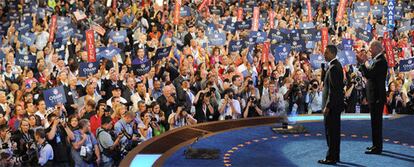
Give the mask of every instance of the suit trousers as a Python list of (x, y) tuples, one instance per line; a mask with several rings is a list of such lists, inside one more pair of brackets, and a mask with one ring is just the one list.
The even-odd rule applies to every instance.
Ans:
[(332, 111), (332, 108), (331, 111), (327, 114), (325, 114), (324, 119), (325, 129), (326, 139), (328, 147), (328, 149), (326, 157), (327, 160), (334, 160), (339, 161), (340, 159), (340, 128), (341, 122), (340, 118), (341, 110)]
[(372, 137), (373, 146), (374, 146), (382, 150), (383, 146), (382, 126), (383, 118), (383, 113), (384, 103), (371, 103), (369, 104), (369, 108), (371, 119)]

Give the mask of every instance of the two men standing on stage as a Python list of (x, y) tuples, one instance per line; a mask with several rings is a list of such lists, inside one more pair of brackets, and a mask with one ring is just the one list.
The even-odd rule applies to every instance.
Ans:
[[(329, 148), (325, 160), (319, 160), (318, 163), (325, 164), (335, 164), (340, 161), (340, 113), (345, 110), (344, 97), (344, 77), (341, 63), (336, 59), (337, 49), (335, 45), (328, 45), (324, 54), (326, 62), (329, 62), (327, 71), (324, 79), (323, 102), (323, 108), (325, 129), (327, 144)], [(379, 41), (375, 41), (371, 43), (369, 52), (373, 62), (369, 64), (367, 55), (357, 55), (357, 59), (361, 73), (367, 80), (367, 97), (369, 104), (369, 109), (371, 116), (372, 138), (373, 146), (367, 148), (366, 154), (381, 154), (383, 146), (382, 129), (382, 116), (384, 104), (386, 100), (385, 87), (385, 81), (387, 73), (387, 63), (383, 51), (382, 43)]]

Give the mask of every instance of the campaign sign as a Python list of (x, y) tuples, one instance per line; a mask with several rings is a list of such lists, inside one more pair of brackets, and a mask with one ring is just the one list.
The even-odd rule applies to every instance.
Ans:
[(191, 16), (191, 8), (187, 6), (181, 6), (180, 11), (180, 16), (182, 17)]
[(97, 62), (80, 62), (79, 67), (79, 76), (82, 77), (88, 77), (88, 76), (96, 74), (99, 68), (99, 63), (100, 65), (99, 61), (95, 61)]
[(410, 71), (414, 69), (414, 57), (411, 58), (400, 60), (399, 65), (399, 71), (402, 72), (406, 72)]
[(366, 2), (355, 2), (353, 3), (355, 12), (367, 12), (367, 14), (370, 10), (370, 2), (368, 1), (364, 1)]
[(27, 55), (17, 54), (15, 58), (15, 64), (18, 66), (23, 67), (27, 67), (34, 68), (36, 65), (36, 58), (35, 56), (31, 56)]
[(243, 12), (248, 13), (252, 13), (253, 11), (254, 5), (249, 5), (247, 4), (243, 6)]
[(354, 51), (350, 50), (343, 50), (339, 52), (337, 56), (340, 57), (342, 57), (346, 59), (346, 63), (344, 64), (340, 63), (344, 66), (350, 64), (355, 65), (353, 64), (357, 64), (356, 55)]
[(320, 54), (311, 54), (310, 57), (310, 63), (312, 68), (315, 69), (319, 69), (321, 68), (321, 64), (325, 62), (324, 56)]
[(287, 44), (282, 44), (284, 45), (271, 45), (272, 56), (273, 55), (275, 59), (276, 64), (277, 63), (280, 61), (285, 61), (285, 60), (288, 56), (291, 50), (291, 46)]
[(19, 20), (19, 14), (17, 13), (11, 13), (11, 11), (8, 15), (8, 19), (11, 21), (15, 21)]
[(391, 31), (385, 26), (377, 23), (376, 26), (376, 31), (378, 35), (378, 36), (382, 37), (384, 34), (386, 32)]
[(120, 49), (113, 46), (110, 46), (106, 48), (97, 48), (97, 59), (104, 58), (108, 60), (112, 61), (112, 58), (116, 55), (120, 53), (121, 51)]
[(223, 29), (228, 32), (231, 32), (233, 35), (236, 31), (236, 23), (229, 21), (231, 22), (226, 22), (226, 24), (225, 24)]
[(291, 46), (291, 48), (293, 51), (300, 52), (304, 51), (306, 49), (306, 45), (305, 41), (301, 40), (299, 41), (292, 41)]
[(29, 46), (32, 46), (34, 43), (36, 39), (36, 35), (33, 33), (27, 32), (23, 34), (19, 34), (19, 41), (24, 43), (25, 44)]
[(313, 22), (303, 22), (302, 24), (302, 22), (299, 24), (301, 29), (308, 29), (315, 28), (315, 26)]
[(36, 12), (38, 17), (42, 19), (44, 19), (46, 15), (46, 9), (44, 8), (38, 8), (37, 12)]
[(223, 10), (221, 6), (210, 6), (209, 9), (210, 13), (213, 14), (221, 16), (223, 14)]
[(365, 30), (361, 28), (357, 28), (356, 31), (356, 37), (366, 42), (370, 42), (373, 38), (373, 37), (372, 33)]
[(56, 105), (60, 103), (61, 104), (65, 104), (66, 102), (66, 97), (65, 92), (63, 86), (59, 86), (49, 89), (43, 91), (43, 92), (45, 103), (48, 108), (50, 107), (54, 107)]
[(65, 17), (59, 16), (57, 18), (57, 24), (58, 28), (68, 25), (71, 23), (71, 19), (69, 17)]
[(67, 25), (59, 27), (57, 32), (56, 35), (57, 38), (67, 38), (73, 36), (75, 32), (75, 30), (72, 25), (68, 24), (70, 25)]
[(225, 44), (226, 40), (226, 34), (224, 33), (215, 32), (213, 33), (212, 34), (208, 36), (209, 44), (212, 46), (221, 46)]
[(28, 24), (24, 23), (26, 22), (22, 22), (16, 25), (17, 29), (17, 30), (19, 33), (23, 33), (23, 34), (31, 30), (29, 29), (32, 29), (32, 25)]
[(351, 39), (343, 39), (342, 42), (343, 50), (352, 50), (353, 42), (353, 40)]
[(266, 32), (256, 31), (251, 31), (249, 35), (249, 38), (251, 38), (255, 39), (255, 42), (258, 43), (262, 43), (266, 41), (267, 37), (267, 36)]
[(364, 19), (368, 18), (369, 14), (368, 12), (355, 12), (355, 16), (353, 16), (357, 19)]
[(355, 18), (356, 19), (351, 19), (351, 21), (352, 27), (356, 29), (357, 28), (361, 28), (365, 29), (366, 23), (365, 19), (361, 19)]
[(158, 48), (156, 51), (154, 60), (155, 62), (169, 56), (172, 47), (170, 46), (171, 47)]
[(139, 64), (133, 64), (132, 67), (133, 70), (136, 75), (140, 76), (144, 75), (150, 71), (151, 67), (151, 61), (147, 59), (146, 61), (142, 62)]
[(300, 41), (301, 40), (299, 31), (297, 30), (291, 30), (289, 34), (290, 40), (293, 41)]
[(85, 41), (83, 40), (85, 40), (85, 36), (84, 33), (82, 33), (78, 28), (78, 31), (77, 29), (73, 35), (73, 37), (78, 39), (79, 40)]
[(277, 42), (284, 42), (288, 40), (288, 34), (282, 32), (281, 30), (277, 29), (271, 29), (269, 32), (268, 38), (276, 41)]
[(85, 32), (86, 40), (86, 48), (88, 56), (88, 62), (95, 62), (96, 60), (96, 55), (95, 44), (95, 40), (94, 31), (90, 29)]
[(299, 29), (300, 37), (303, 39), (301, 40), (310, 41), (314, 41), (316, 40), (315, 35), (316, 37), (316, 29), (314, 28), (310, 28), (312, 29)]
[(123, 43), (127, 37), (127, 33), (126, 30), (121, 30), (119, 31), (111, 31), (109, 35), (112, 40), (117, 43)]
[(393, 27), (396, 25), (394, 24), (395, 18), (395, 11), (396, 13), (395, 6), (395, 0), (388, 0), (387, 9), (386, 7), (387, 15), (386, 13), (387, 17), (387, 26)]
[(237, 40), (231, 40), (229, 43), (229, 51), (232, 52), (237, 52), (241, 51), (243, 46), (243, 42), (240, 40), (235, 41)]
[(206, 28), (208, 26), (208, 22), (204, 19), (203, 19), (200, 17), (196, 19), (196, 25), (200, 27)]
[(373, 16), (378, 18), (381, 17), (382, 17), (383, 13), (383, 7), (384, 9), (383, 5), (375, 5), (371, 7), (371, 11)]
[(250, 18), (249, 20), (238, 22), (236, 22), (236, 28), (237, 30), (241, 30), (250, 29), (252, 26), (252, 21)]
[(244, 44), (243, 47), (249, 47), (250, 45), (254, 45), (256, 42), (255, 43), (256, 39), (254, 38), (249, 36), (247, 37), (243, 40)]
[(408, 21), (401, 22), (401, 24), (399, 28), (397, 29), (398, 33), (402, 33), (408, 31), (412, 30), (411, 29), (411, 20), (406, 20)]
[[(339, 52), (336, 57), (339, 62), (340, 62), (342, 66), (345, 66), (349, 64), (348, 61), (348, 60), (345, 54), (343, 54), (340, 52)], [(342, 54), (339, 54), (340, 53)]]
[(322, 31), (321, 30), (317, 30), (316, 33), (315, 37), (315, 41), (318, 42), (322, 40)]

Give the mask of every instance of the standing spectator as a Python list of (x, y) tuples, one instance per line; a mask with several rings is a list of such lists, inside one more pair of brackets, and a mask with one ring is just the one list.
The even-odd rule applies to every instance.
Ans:
[(90, 166), (91, 167), (95, 166), (94, 164), (100, 165), (99, 164), (101, 159), (100, 158), (100, 152), (97, 141), (96, 140), (94, 136), (90, 132), (90, 124), (88, 120), (87, 119), (83, 119), (79, 121), (79, 129), (74, 132), (74, 136), (75, 136), (74, 140), (70, 141), (72, 142), (72, 147), (71, 154), (73, 159), (75, 163), (75, 167), (86, 167)]
[(35, 140), (39, 146), (39, 151), (38, 164), (43, 167), (51, 167), (56, 165), (53, 162), (54, 156), (54, 152), (51, 145), (46, 141), (46, 134), (44, 130), (42, 129), (38, 129), (35, 133)]
[(266, 92), (265, 88), (263, 91), (263, 95), (261, 99), (260, 100), (260, 104), (264, 113), (264, 115), (268, 116), (279, 115), (285, 115), (287, 114), (285, 110), (285, 101), (283, 98), (282, 92), (281, 94), (276, 87), (276, 83), (274, 82), (270, 82), (268, 87), (267, 92)]
[(69, 166), (70, 158), (70, 152), (69, 148), (70, 144), (69, 145), (67, 138), (70, 141), (74, 140), (74, 135), (71, 129), (67, 126), (66, 122), (58, 117), (53, 113), (48, 115), (48, 121), (50, 125), (45, 131), (46, 135), (46, 139), (53, 149), (55, 157), (54, 156), (53, 163), (54, 165), (65, 166)]
[(116, 166), (118, 165), (121, 159), (120, 150), (120, 142), (123, 136), (123, 133), (119, 133), (116, 137), (114, 132), (113, 131), (113, 126), (112, 121), (110, 117), (106, 116), (102, 117), (101, 125), (97, 130), (97, 134), (96, 134), (99, 145), (102, 155), (102, 162), (101, 166), (105, 167), (109, 167)]
[(241, 110), (240, 103), (238, 100), (234, 99), (234, 94), (232, 89), (226, 89), (224, 95), (224, 99), (222, 99), (220, 103), (219, 110), (220, 114), (221, 114), (219, 119), (221, 120), (228, 119), (238, 119), (241, 114)]

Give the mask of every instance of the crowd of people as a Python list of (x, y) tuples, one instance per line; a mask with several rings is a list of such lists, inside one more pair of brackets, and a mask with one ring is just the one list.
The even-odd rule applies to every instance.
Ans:
[[(364, 15), (359, 12), (358, 3), (363, 1), (347, 1), (344, 12), (339, 12), (340, 1), (331, 0), (288, 1), (218, 0), (72, 0), (2, 0), (0, 4), (0, 126), (1, 166), (117, 166), (124, 155), (140, 143), (174, 128), (206, 122), (262, 116), (284, 116), (292, 114), (310, 114), (322, 112), (322, 89), (326, 63), (321, 60), (324, 48), (322, 29), (327, 29), (329, 43), (337, 46), (339, 50), (347, 50), (344, 41), (352, 41), (349, 50), (355, 54), (367, 54), (369, 41), (360, 39), (357, 31), (361, 29), (372, 34), (373, 39), (382, 40), (384, 35), (379, 33), (383, 27), (388, 31), (396, 66), (389, 68), (387, 78), (387, 100), (384, 112), (401, 114), (414, 112), (414, 72), (400, 70), (399, 61), (412, 58), (414, 42), (412, 28), (401, 29), (409, 21), (408, 28), (414, 24), (413, 1), (396, 1), (394, 26), (388, 25), (387, 9), (389, 1), (383, 0), (368, 1), (368, 12)], [(348, 63), (340, 62), (344, 67), (346, 113), (368, 113), (364, 78), (350, 59)], [(50, 105), (51, 97), (44, 92), (57, 87), (62, 87), (65, 102)], [(373, 12), (374, 6), (382, 6), (383, 11), (379, 14)], [(342, 20), (335, 19), (339, 13), (343, 13)], [(93, 29), (92, 37), (84, 34)]]

